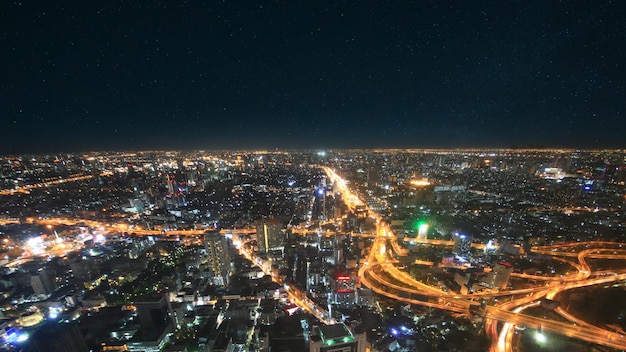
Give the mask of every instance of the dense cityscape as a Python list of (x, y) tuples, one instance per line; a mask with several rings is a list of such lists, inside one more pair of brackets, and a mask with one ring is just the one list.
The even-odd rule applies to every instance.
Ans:
[(436, 149), (98, 152), (69, 154), (4, 156), (0, 158), (1, 329), (1, 351), (249, 351), (253, 352), (514, 351), (626, 351), (626, 285), (626, 236), (624, 214), (626, 203), (626, 154), (625, 150), (511, 149)]
[(626, 151), (624, 141), (626, 126), (626, 1), (389, 1), (67, 1), (8, 0), (0, 5), (0, 98), (0, 352), (626, 352)]

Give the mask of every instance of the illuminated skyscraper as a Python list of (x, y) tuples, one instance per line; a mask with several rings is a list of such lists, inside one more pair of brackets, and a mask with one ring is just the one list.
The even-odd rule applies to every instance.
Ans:
[(229, 280), (230, 264), (230, 255), (228, 249), (227, 239), (218, 233), (213, 233), (205, 235), (205, 246), (208, 259), (208, 268), (209, 274), (214, 284), (223, 286), (228, 284)]
[(473, 240), (473, 236), (469, 235), (464, 235), (456, 233), (453, 238), (454, 242), (453, 252), (458, 255), (463, 255), (468, 254), (471, 248), (471, 244)]
[(356, 303), (356, 297), (355, 284), (356, 278), (348, 272), (343, 272), (337, 271), (333, 276), (333, 281), (331, 282), (333, 294), (334, 303), (340, 305), (350, 305)]
[(167, 180), (168, 194), (171, 195), (175, 193), (175, 181), (173, 176), (170, 176), (169, 174), (167, 175), (166, 176)]
[(257, 237), (257, 244), (259, 249), (259, 253), (268, 253), (269, 251), (282, 249), (284, 247), (285, 237), (282, 224), (279, 220), (273, 219), (265, 219), (257, 221), (255, 224)]

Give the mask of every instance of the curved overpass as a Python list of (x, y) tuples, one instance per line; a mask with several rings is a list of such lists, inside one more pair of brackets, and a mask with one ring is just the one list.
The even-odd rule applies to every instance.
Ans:
[[(391, 246), (397, 254), (405, 253), (397, 244), (397, 239), (378, 215), (368, 208), (368, 211), (377, 222), (377, 234), (368, 259), (368, 264), (359, 269), (359, 277), (362, 283), (377, 293), (400, 301), (467, 314), (469, 305), (477, 304), (470, 299), (503, 296), (511, 296), (528, 295), (521, 298), (514, 299), (498, 306), (488, 306), (485, 311), (486, 322), (485, 327), (487, 332), (495, 336), (492, 351), (509, 351), (511, 347), (511, 328), (515, 325), (525, 326), (552, 332), (613, 348), (622, 349), (626, 348), (626, 340), (622, 335), (587, 324), (580, 326), (580, 321), (574, 324), (542, 319), (520, 313), (525, 307), (537, 304), (537, 300), (550, 294), (551, 298), (559, 292), (573, 288), (626, 280), (626, 274), (589, 278), (592, 274), (591, 269), (586, 261), (587, 258), (600, 258), (626, 260), (626, 250), (619, 249), (624, 244), (612, 242), (592, 242), (557, 245), (532, 248), (535, 252), (552, 256), (556, 260), (569, 263), (577, 270), (572, 274), (561, 277), (551, 277), (523, 274), (512, 275), (517, 277), (550, 282), (547, 286), (516, 290), (462, 295), (458, 294), (452, 295), (420, 282), (394, 266), (387, 254), (387, 241), (391, 241)], [(337, 185), (337, 189), (343, 194), (347, 205), (352, 208), (356, 205), (365, 205), (347, 187), (345, 182), (331, 168), (323, 167), (329, 177)], [(572, 248), (580, 245), (590, 247), (577, 252), (558, 251), (558, 249)], [(497, 321), (505, 322), (501, 338), (497, 338)], [(559, 256), (577, 258), (578, 264), (567, 260)], [(437, 245), (451, 245), (451, 241), (438, 241)], [(597, 246), (618, 246), (618, 248), (597, 248)], [(442, 301), (436, 303), (424, 300), (424, 298)], [(384, 278), (388, 275), (393, 278), (394, 282)], [(517, 311), (510, 311), (517, 307)]]

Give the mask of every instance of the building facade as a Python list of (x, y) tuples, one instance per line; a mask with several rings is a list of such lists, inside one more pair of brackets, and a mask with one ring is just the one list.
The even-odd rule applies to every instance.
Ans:
[(230, 267), (231, 262), (228, 247), (227, 238), (226, 238), (218, 233), (212, 233), (205, 236), (205, 246), (208, 262), (207, 267), (210, 278), (215, 285), (223, 286), (227, 285), (229, 281)]
[(284, 248), (285, 236), (282, 223), (278, 220), (274, 219), (264, 219), (256, 221), (255, 224), (257, 239), (257, 244), (259, 249), (259, 253), (267, 253), (273, 250), (279, 250)]

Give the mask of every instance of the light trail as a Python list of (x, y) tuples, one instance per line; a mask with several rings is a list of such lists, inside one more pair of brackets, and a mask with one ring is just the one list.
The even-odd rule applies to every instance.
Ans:
[[(488, 333), (495, 337), (491, 351), (512, 351), (512, 327), (516, 325), (538, 328), (590, 342), (614, 348), (622, 349), (626, 348), (626, 340), (619, 334), (598, 328), (592, 330), (589, 325), (584, 325), (589, 329), (583, 329), (579, 321), (576, 325), (534, 317), (520, 313), (526, 308), (539, 304), (537, 300), (548, 295), (552, 297), (560, 292), (574, 288), (626, 280), (626, 274), (619, 274), (589, 278), (593, 274), (585, 259), (590, 258), (600, 258), (626, 260), (626, 250), (620, 250), (623, 244), (614, 242), (590, 242), (539, 247), (533, 247), (534, 252), (549, 255), (559, 261), (569, 263), (575, 269), (572, 274), (565, 276), (541, 276), (515, 273), (515, 277), (547, 281), (549, 285), (526, 289), (483, 293), (450, 295), (431, 286), (419, 282), (406, 273), (399, 270), (387, 255), (386, 244), (390, 243), (395, 253), (401, 255), (406, 252), (399, 247), (396, 237), (382, 219), (349, 190), (346, 184), (334, 171), (327, 167), (323, 167), (328, 176), (335, 184), (338, 191), (344, 195), (345, 204), (354, 212), (357, 206), (365, 207), (372, 218), (376, 220), (377, 235), (371, 248), (367, 263), (359, 269), (359, 278), (363, 284), (379, 294), (402, 301), (467, 314), (467, 308), (459, 308), (461, 304), (472, 298), (487, 298), (501, 296), (517, 296), (527, 293), (526, 297), (511, 300), (499, 306), (487, 306), (485, 313), (486, 322), (485, 328)], [(414, 299), (417, 295), (437, 299), (453, 299), (450, 304), (441, 304)], [(449, 246), (454, 244), (450, 241), (442, 241), (405, 239), (403, 240)], [(571, 248), (576, 246), (594, 247), (575, 252), (558, 251), (560, 249)], [(375, 272), (380, 269), (387, 275), (394, 278), (398, 283), (391, 282)], [(504, 321), (504, 327), (497, 337), (497, 321)], [(575, 257), (579, 263), (574, 263), (558, 256)], [(619, 246), (615, 249), (597, 248), (599, 246)]]
[[(363, 284), (379, 294), (405, 302), (461, 313), (468, 313), (468, 306), (476, 303), (469, 300), (480, 298), (527, 295), (496, 306), (487, 306), (485, 314), (485, 331), (493, 336), (497, 336), (497, 321), (505, 322), (504, 326), (492, 347), (492, 351), (511, 351), (512, 327), (516, 325), (538, 328), (538, 322), (544, 330), (568, 336), (617, 349), (626, 349), (626, 341), (620, 334), (591, 325), (573, 316), (559, 308), (557, 312), (576, 324), (576, 325), (529, 316), (521, 313), (523, 308), (542, 297), (552, 299), (559, 293), (573, 288), (619, 282), (626, 280), (626, 270), (598, 271), (593, 273), (585, 259), (600, 258), (618, 260), (626, 260), (626, 244), (615, 242), (585, 242), (533, 247), (534, 252), (551, 256), (555, 260), (568, 263), (575, 269), (572, 274), (564, 276), (543, 276), (513, 273), (514, 277), (545, 281), (551, 285), (516, 290), (468, 294), (451, 294), (415, 280), (411, 275), (399, 269), (394, 265), (396, 261), (388, 256), (388, 249), (401, 256), (407, 251), (399, 245), (397, 238), (385, 222), (353, 193), (348, 188), (345, 182), (335, 172), (328, 168), (323, 168), (343, 197), (349, 208), (355, 212), (357, 206), (366, 209), (370, 218), (376, 222), (376, 232), (361, 234), (362, 237), (369, 237), (374, 239), (366, 264), (359, 269), (359, 278)], [(127, 232), (137, 235), (149, 235), (200, 236), (205, 234), (208, 230), (176, 230), (166, 231), (160, 230), (130, 229), (127, 224), (105, 223), (93, 220), (60, 218), (48, 219), (31, 219), (26, 219), (27, 223), (36, 223), (42, 225), (82, 225), (99, 229), (105, 233), (112, 234)], [(327, 324), (335, 322), (325, 311), (306, 298), (305, 294), (287, 286), (285, 290), (292, 301)], [(235, 229), (219, 231), (223, 234), (253, 234), (256, 229)], [(425, 240), (424, 244), (451, 246), (451, 241)], [(241, 247), (240, 252), (263, 270), (267, 270), (266, 265), (260, 265)], [(13, 224), (20, 223), (17, 219), (0, 219), (0, 224)], [(416, 299), (419, 295), (444, 303), (438, 303)], [(278, 283), (285, 284), (269, 271), (265, 273)], [(577, 263), (560, 257), (576, 258)], [(306, 234), (305, 230), (296, 230), (297, 234)], [(392, 277), (397, 283), (391, 282), (384, 276)], [(483, 248), (478, 244), (474, 248)], [(578, 246), (580, 250), (573, 252)], [(602, 246), (611, 248), (597, 248)], [(332, 235), (337, 233), (326, 233)]]

